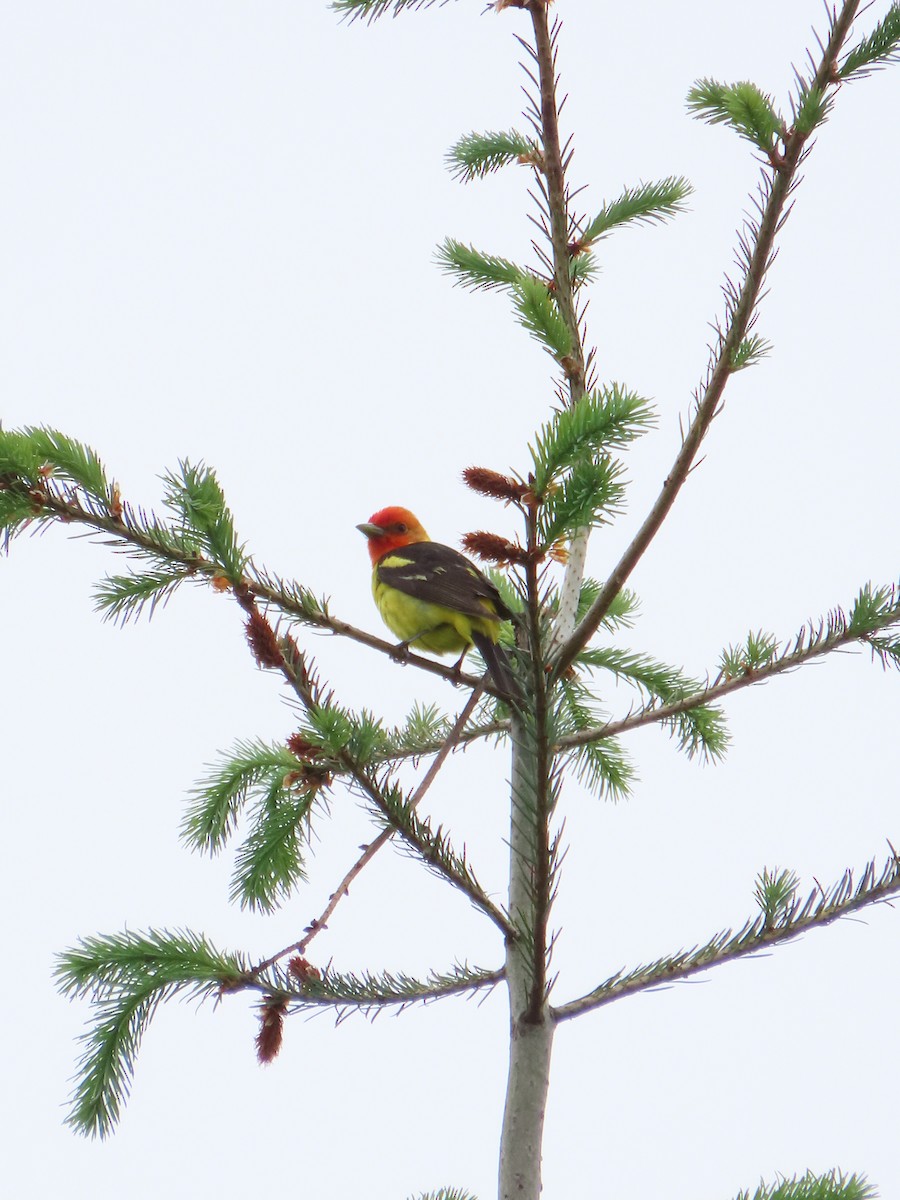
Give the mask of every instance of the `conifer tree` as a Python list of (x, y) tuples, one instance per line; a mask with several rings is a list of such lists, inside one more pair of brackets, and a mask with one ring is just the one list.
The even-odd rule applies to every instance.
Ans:
[[(284, 742), (249, 733), (193, 787), (182, 830), (185, 843), (199, 853), (234, 855), (230, 900), (251, 911), (268, 914), (288, 904), (303, 918), (294, 941), (265, 951), (224, 949), (200, 931), (156, 928), (87, 936), (59, 956), (56, 978), (63, 993), (89, 1002), (92, 1012), (67, 1119), (77, 1132), (104, 1137), (114, 1132), (129, 1093), (142, 1037), (160, 1005), (178, 998), (258, 997), (257, 1054), (271, 1063), (297, 1016), (325, 1011), (339, 1019), (502, 989), (509, 1002), (509, 1074), (499, 1158), (500, 1200), (537, 1200), (541, 1193), (541, 1152), (555, 1031), (617, 1001), (777, 947), (900, 893), (900, 860), (893, 851), (831, 881), (803, 880), (791, 869), (762, 867), (742, 925), (714, 930), (703, 943), (625, 967), (579, 991), (553, 971), (554, 901), (566, 884), (565, 780), (572, 775), (602, 800), (622, 799), (637, 787), (629, 734), (647, 726), (664, 728), (687, 757), (713, 764), (728, 750), (728, 697), (849, 649), (865, 649), (881, 666), (900, 666), (900, 595), (892, 581), (861, 582), (854, 596), (827, 598), (798, 631), (755, 631), (726, 647), (702, 679), (625, 642), (638, 605), (630, 580), (689, 483), (713, 420), (725, 412), (731, 377), (758, 365), (771, 348), (757, 327), (779, 240), (805, 163), (843, 88), (896, 60), (900, 43), (900, 4), (860, 18), (858, 0), (835, 7), (784, 103), (751, 82), (701, 78), (686, 97), (691, 114), (741, 137), (761, 165), (760, 182), (738, 240), (735, 272), (726, 278), (709, 354), (663, 484), (616, 561), (607, 561), (600, 580), (585, 574), (592, 535), (619, 520), (626, 497), (626, 458), (632, 444), (660, 420), (651, 401), (628, 383), (602, 377), (589, 329), (586, 301), (599, 270), (601, 243), (625, 228), (668, 223), (685, 210), (692, 186), (680, 176), (633, 182), (601, 202), (590, 202), (573, 172), (573, 140), (560, 129), (559, 58), (583, 14), (558, 12), (550, 0), (495, 0), (498, 17), (516, 21), (527, 85), (522, 127), (462, 134), (446, 155), (450, 172), (465, 185), (502, 171), (527, 172), (535, 237), (518, 262), (450, 235), (436, 249), (437, 266), (465, 290), (502, 292), (520, 328), (545, 351), (551, 384), (546, 417), (508, 467), (480, 461), (476, 442), (463, 476), (467, 488), (516, 513), (517, 537), (479, 530), (463, 537), (463, 549), (493, 579), (513, 617), (503, 634), (520, 695), (499, 694), (475, 652), (457, 667), (349, 624), (320, 593), (328, 578), (291, 579), (256, 560), (212, 467), (186, 459), (165, 474), (162, 509), (156, 514), (122, 491), (96, 451), (70, 433), (38, 426), (0, 431), (0, 520), (8, 549), (17, 534), (56, 524), (112, 545), (128, 562), (97, 585), (96, 608), (120, 625), (153, 615), (187, 585), (227, 595), (239, 607), (251, 659), (289, 691), (297, 725)], [(348, 972), (317, 956), (317, 939), (350, 903), (350, 887), (390, 844), (462, 895), (495, 931), (496, 955), (487, 965), (458, 960), (416, 977), (365, 963)], [(455, 752), (480, 742), (508, 757), (508, 892), (498, 897), (483, 881), (463, 830), (449, 830), (428, 816), (428, 791)], [(315, 660), (313, 635), (324, 632), (455, 685), (456, 708), (417, 703), (399, 725), (345, 703)], [(304, 889), (317, 841), (327, 839), (329, 807), (349, 795), (371, 816), (372, 837), (333, 885), (322, 912), (304, 911)], [(802, 1165), (760, 1163), (773, 1181), (736, 1193), (741, 1200), (864, 1200), (875, 1192), (861, 1172), (802, 1173)], [(369, 22), (430, 7), (434, 0), (332, 0), (338, 15)], [(631, 689), (635, 703), (621, 716), (609, 713), (610, 688), (619, 682)], [(449, 1186), (429, 1195), (435, 1200), (470, 1200), (471, 1194)]]

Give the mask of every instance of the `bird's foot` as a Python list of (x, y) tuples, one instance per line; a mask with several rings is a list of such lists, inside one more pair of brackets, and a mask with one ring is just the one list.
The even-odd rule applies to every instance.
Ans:
[(396, 662), (403, 664), (409, 662), (409, 641), (402, 641), (391, 650), (390, 655)]
[(453, 685), (459, 687), (462, 683), (462, 669), (464, 660), (469, 649), (468, 645), (452, 668), (452, 672), (450, 678)]

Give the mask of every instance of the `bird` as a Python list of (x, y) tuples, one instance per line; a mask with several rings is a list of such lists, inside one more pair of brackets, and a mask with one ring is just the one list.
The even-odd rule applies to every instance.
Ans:
[(432, 541), (415, 515), (406, 508), (391, 505), (373, 514), (369, 521), (356, 526), (366, 536), (372, 565), (372, 589), (376, 605), (386, 626), (401, 640), (398, 649), (412, 648), (440, 655), (461, 651), (456, 670), (474, 645), (483, 658), (496, 691), (508, 702), (518, 702), (522, 694), (505, 650), (498, 643), (502, 622), (514, 618), (495, 585), (465, 556), (451, 547)]

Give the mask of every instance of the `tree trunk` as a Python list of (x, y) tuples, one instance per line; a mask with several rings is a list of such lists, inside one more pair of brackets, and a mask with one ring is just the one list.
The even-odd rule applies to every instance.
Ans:
[(542, 1141), (554, 1027), (545, 994), (546, 974), (542, 939), (534, 939), (541, 900), (535, 885), (535, 866), (544, 842), (540, 826), (547, 818), (539, 802), (538, 763), (526, 725), (518, 716), (513, 721), (513, 743), (511, 805), (509, 916), (521, 935), (507, 944), (507, 977), (510, 1005), (510, 1049), (508, 1082), (500, 1151), (499, 1200), (539, 1200), (542, 1187), (541, 1178)]

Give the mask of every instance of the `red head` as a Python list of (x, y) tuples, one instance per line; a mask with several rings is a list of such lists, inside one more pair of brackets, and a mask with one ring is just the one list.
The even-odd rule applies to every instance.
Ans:
[(383, 509), (373, 514), (369, 521), (356, 527), (367, 537), (369, 552), (373, 565), (387, 552), (417, 542), (430, 541), (428, 535), (416, 517), (407, 508), (392, 506)]

